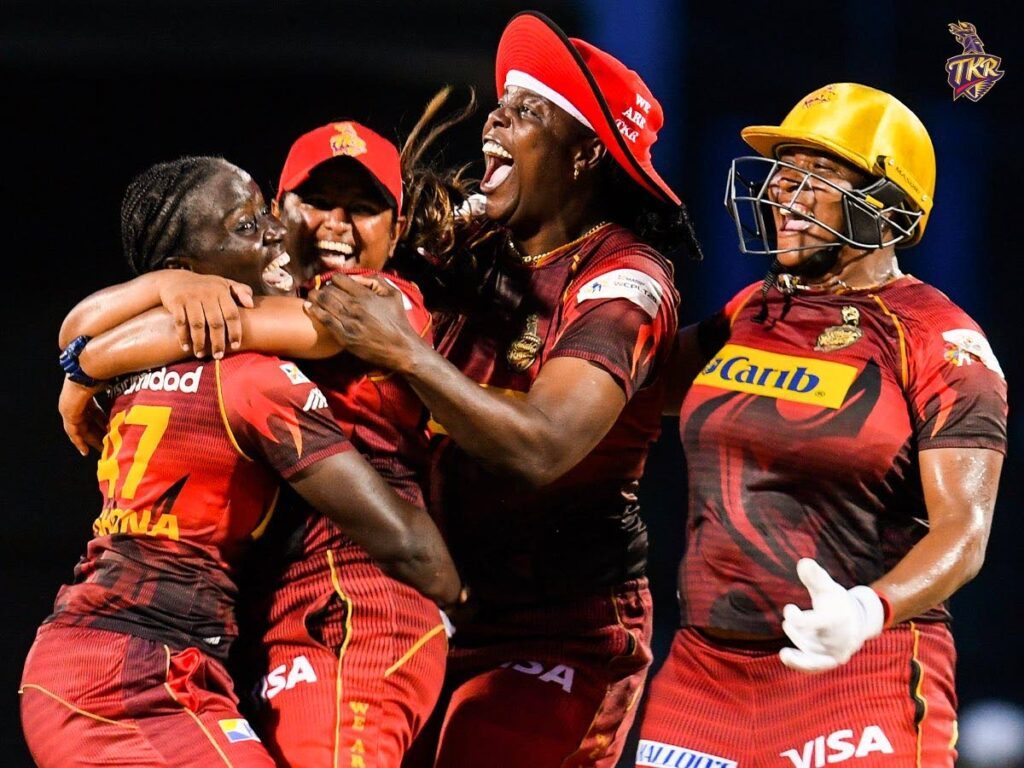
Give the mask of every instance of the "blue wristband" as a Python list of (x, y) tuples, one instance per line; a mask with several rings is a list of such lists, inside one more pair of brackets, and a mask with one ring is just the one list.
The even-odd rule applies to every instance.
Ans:
[(82, 334), (72, 340), (62, 352), (59, 357), (59, 364), (71, 381), (87, 387), (94, 387), (104, 383), (91, 377), (81, 368), (79, 360), (80, 355), (91, 338)]

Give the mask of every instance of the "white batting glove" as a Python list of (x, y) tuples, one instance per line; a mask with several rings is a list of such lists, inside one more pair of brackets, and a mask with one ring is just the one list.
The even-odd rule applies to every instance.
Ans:
[(861, 648), (865, 641), (881, 634), (884, 624), (884, 607), (878, 594), (868, 586), (856, 586), (848, 590), (837, 583), (814, 559), (804, 558), (797, 563), (797, 574), (811, 597), (812, 609), (802, 610), (790, 603), (784, 607), (782, 629), (797, 648), (783, 648), (779, 653), (782, 663), (790, 668), (805, 672), (820, 672), (833, 669), (845, 663)]

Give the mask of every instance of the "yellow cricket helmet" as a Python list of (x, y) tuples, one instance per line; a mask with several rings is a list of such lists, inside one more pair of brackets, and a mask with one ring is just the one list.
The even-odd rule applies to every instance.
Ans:
[(812, 147), (837, 155), (873, 177), (886, 179), (900, 189), (921, 214), (913, 235), (898, 245), (905, 246), (916, 244), (922, 237), (933, 203), (936, 169), (934, 148), (926, 129), (917, 116), (898, 99), (882, 91), (855, 83), (836, 83), (819, 88), (801, 100), (789, 113), (779, 126), (750, 126), (741, 131), (742, 138), (763, 157), (775, 158), (782, 147), (795, 145)]

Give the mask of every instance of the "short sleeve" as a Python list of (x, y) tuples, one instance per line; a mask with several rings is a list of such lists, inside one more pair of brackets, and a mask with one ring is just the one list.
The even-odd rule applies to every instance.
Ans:
[(218, 394), (225, 425), (237, 450), (251, 460), (263, 461), (286, 480), (300, 471), (329, 456), (349, 450), (352, 446), (332, 416), (326, 398), (319, 388), (293, 363), (269, 356), (252, 354), (230, 356), (217, 364)]
[(1007, 387), (1003, 372), (985, 335), (967, 315), (953, 305), (908, 328), (908, 383), (907, 392), (917, 449), (953, 447), (989, 448), (1005, 453), (1007, 436)]
[(670, 350), (676, 333), (678, 296), (672, 284), (670, 271), (652, 257), (637, 253), (609, 260), (602, 267), (583, 273), (564, 296), (561, 322), (549, 357), (574, 357), (587, 360), (606, 370), (613, 377), (629, 399), (641, 387), (651, 382), (657, 367)]

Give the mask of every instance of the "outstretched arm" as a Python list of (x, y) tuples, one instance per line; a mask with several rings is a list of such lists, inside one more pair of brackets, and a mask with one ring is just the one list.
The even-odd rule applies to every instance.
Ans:
[(338, 525), (351, 539), (364, 548), (388, 575), (413, 587), (447, 611), (465, 602), (466, 594), (441, 534), (427, 512), (401, 499), (357, 451), (349, 450), (328, 457), (312, 465), (291, 478), (291, 484), (311, 505)]
[(213, 275), (201, 275), (183, 270), (159, 270), (101, 290), (82, 300), (67, 315), (60, 330), (59, 344), (62, 349), (73, 339), (81, 335), (93, 337), (118, 326), (148, 310), (163, 305), (171, 311), (178, 344), (185, 351), (195, 350), (196, 357), (203, 357), (208, 346), (213, 357), (221, 357), (226, 348), (240, 349), (242, 329), (238, 306), (253, 307), (252, 289), (247, 285)]

